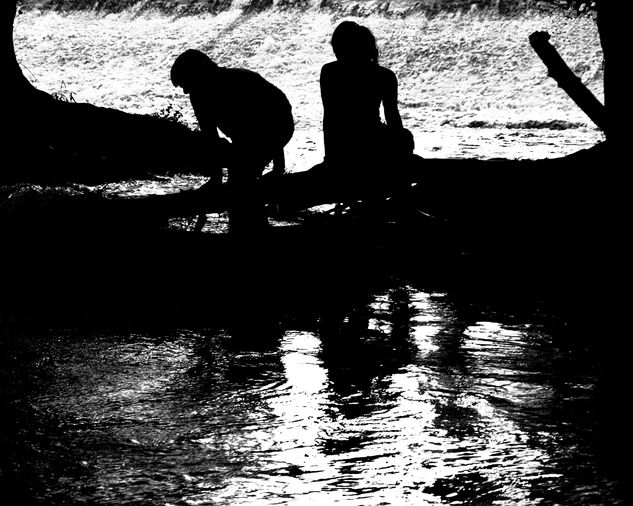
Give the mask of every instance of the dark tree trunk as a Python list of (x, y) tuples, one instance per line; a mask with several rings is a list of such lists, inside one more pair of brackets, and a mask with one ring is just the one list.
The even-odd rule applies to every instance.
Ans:
[(12, 184), (22, 182), (47, 183), (99, 183), (145, 176), (150, 173), (181, 172), (193, 172), (204, 173), (207, 161), (203, 159), (203, 144), (199, 134), (190, 130), (185, 126), (159, 117), (135, 114), (86, 104), (61, 101), (36, 88), (26, 79), (16, 59), (13, 41), (13, 28), (18, 0), (4, 0), (0, 3), (1, 29), (0, 49), (5, 94), (4, 129), (3, 169), (0, 173), (0, 184)]
[(17, 62), (14, 50), (13, 39), (13, 24), (17, 8), (17, 0), (5, 0), (1, 5), (1, 27), (0, 52), (2, 59), (5, 89), (11, 93), (26, 89), (33, 88), (24, 76)]
[(52, 99), (49, 95), (35, 88), (24, 75), (16, 59), (13, 41), (13, 29), (17, 8), (17, 0), (7, 0), (1, 3), (0, 20), (1, 26), (0, 53), (3, 72), (3, 85), (5, 96), (12, 98), (4, 101), (5, 115), (13, 122), (16, 118), (16, 113), (19, 108), (37, 101)]
[(633, 13), (633, 9), (629, 1), (622, 2), (615, 0), (600, 0), (598, 7), (598, 27), (604, 54), (604, 86), (605, 104), (607, 112), (607, 126), (606, 130), (607, 140), (615, 153), (619, 155), (624, 154), (625, 147), (630, 138), (632, 106), (632, 93), (630, 87), (631, 43), (630, 26)]

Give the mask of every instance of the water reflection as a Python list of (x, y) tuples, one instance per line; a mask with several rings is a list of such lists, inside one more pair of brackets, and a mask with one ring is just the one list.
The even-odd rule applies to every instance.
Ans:
[(24, 503), (55, 504), (155, 504), (301, 504), (311, 502), (357, 504), (532, 504), (536, 503), (623, 504), (625, 500), (596, 458), (595, 363), (592, 351), (563, 342), (535, 316), (496, 312), (483, 306), (458, 302), (448, 294), (427, 292), (394, 280), (389, 286), (334, 296), (287, 318), (243, 318), (223, 327), (156, 333), (51, 333), (35, 336), (3, 336), (2, 401), (3, 477), (12, 481), (11, 489)]

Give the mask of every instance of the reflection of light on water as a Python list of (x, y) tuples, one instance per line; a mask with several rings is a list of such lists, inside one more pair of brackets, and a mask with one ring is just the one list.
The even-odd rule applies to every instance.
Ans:
[(524, 331), (505, 327), (495, 322), (484, 321), (468, 327), (464, 333), (467, 338), (464, 342), (464, 350), (476, 359), (476, 363), (481, 371), (479, 381), (497, 395), (502, 396), (506, 402), (521, 404), (529, 404), (547, 400), (553, 393), (549, 386), (537, 383), (531, 378), (541, 375), (539, 371), (527, 372), (522, 365), (534, 344), (529, 344)]
[(286, 388), (282, 394), (268, 400), (269, 407), (278, 418), (279, 423), (273, 434), (274, 445), (283, 461), (272, 464), (276, 466), (296, 466), (297, 472), (328, 473), (327, 459), (319, 452), (318, 443), (326, 416), (327, 400), (327, 373), (318, 355), (321, 345), (320, 340), (312, 333), (290, 332), (284, 336), (280, 346), (286, 379)]
[[(477, 382), (463, 384), (455, 379), (459, 374), (449, 372), (449, 377), (443, 378), (446, 373), (445, 368), (433, 363), (433, 352), (439, 351), (440, 343), (435, 337), (451, 318), (425, 293), (415, 293), (411, 300), (415, 310), (412, 334), (418, 349), (417, 363), (407, 366), (403, 372), (392, 376), (390, 388), (400, 392), (398, 407), (391, 412), (398, 425), (398, 433), (415, 443), (418, 453), (417, 458), (425, 461), (425, 473), (416, 478), (429, 486), (442, 480), (459, 480), (460, 476), (476, 474), (498, 487), (503, 497), (511, 501), (526, 501), (530, 498), (529, 476), (538, 477), (545, 457), (543, 452), (529, 445), (528, 435), (501, 410), (491, 404), (488, 397), (499, 392), (490, 392)], [(497, 323), (483, 322), (474, 333), (472, 328), (464, 334), (481, 339), (475, 343), (466, 339), (463, 345), (464, 355), (471, 355), (470, 349), (478, 350), (483, 355), (494, 356), (498, 351), (493, 340), (510, 338), (503, 344), (511, 349), (510, 353), (519, 357), (524, 350), (523, 343), (525, 336), (521, 332), (505, 329)], [(476, 417), (469, 421), (465, 433), (450, 436), (451, 425), (437, 425), (438, 417), (446, 408), (473, 413)], [(491, 372), (483, 362), (481, 371), (473, 370), (464, 371), (464, 376), (478, 378), (484, 382)], [(398, 474), (409, 476), (409, 469)], [(513, 393), (513, 384), (507, 393)], [(458, 418), (451, 423), (461, 423)], [(404, 419), (407, 423), (397, 423)]]
[[(171, 504), (450, 504), (527, 504), (564, 493), (576, 462), (587, 462), (581, 438), (562, 425), (555, 412), (570, 395), (547, 374), (552, 352), (550, 338), (526, 323), (509, 325), (491, 315), (474, 314), (450, 301), (450, 296), (400, 287), (368, 298), (340, 316), (341, 328), (352, 331), (330, 334), (325, 331), (289, 330), (263, 350), (238, 347), (223, 334), (185, 335), (169, 339), (110, 336), (102, 339), (66, 340), (50, 351), (56, 372), (41, 383), (35, 416), (52, 412), (61, 432), (52, 434), (51, 452), (80, 459), (88, 497), (115, 502), (155, 498), (159, 489)], [(365, 329), (352, 317), (345, 323), (343, 315), (361, 312), (369, 323)], [(64, 475), (58, 487), (76, 486), (77, 477)], [(597, 478), (592, 478), (587, 494), (601, 489)], [(580, 473), (573, 483), (588, 477)]]
[[(411, 338), (415, 344), (415, 354), (412, 362), (373, 382), (372, 392), (360, 392), (341, 398), (331, 390), (327, 366), (321, 358), (322, 344), (318, 336), (303, 332), (287, 332), (279, 346), (286, 380), (274, 396), (266, 396), (266, 403), (275, 418), (268, 431), (259, 431), (261, 459), (257, 478), (235, 480), (221, 495), (228, 499), (246, 497), (274, 505), (277, 498), (287, 498), (290, 504), (306, 504), (315, 502), (355, 504), (410, 504), (414, 502), (428, 504), (457, 501), (460, 487), (491, 485), (505, 504), (522, 504), (530, 499), (530, 481), (537, 479), (557, 479), (557, 474), (543, 475), (542, 464), (549, 457), (529, 443), (530, 436), (508, 416), (508, 406), (496, 406), (493, 400), (500, 395), (514, 396), (514, 385), (485, 380), (488, 373), (497, 378), (501, 368), (487, 367), (500, 338), (508, 352), (505, 356), (521, 357), (525, 334), (493, 322), (484, 322), (466, 329), (462, 337), (464, 354), (471, 358), (469, 370), (463, 372), (467, 382), (457, 381), (433, 355), (443, 347), (437, 337), (451, 317), (436, 301), (442, 297), (414, 291), (412, 298)], [(374, 317), (369, 319), (369, 332), (389, 336), (391, 328), (385, 295), (368, 304)], [(340, 409), (344, 404), (365, 403), (379, 391), (390, 400), (356, 416), (346, 416)], [(435, 492), (438, 483), (453, 483), (456, 492), (441, 499)], [(447, 425), (439, 421), (447, 409), (456, 411), (458, 417)], [(454, 433), (450, 424), (463, 425), (463, 430)]]
[(433, 336), (438, 332), (438, 326), (442, 320), (442, 314), (435, 309), (431, 300), (430, 294), (418, 291), (411, 294), (410, 299), (410, 303), (415, 310), (411, 318), (412, 329), (411, 327), (412, 337), (421, 356), (425, 355), (429, 352), (437, 348), (437, 345), (433, 343)]
[[(70, 403), (62, 407), (71, 411), (80, 410), (93, 415), (95, 421), (122, 420), (130, 419), (147, 420), (164, 414), (161, 410), (163, 406), (153, 403), (152, 398), (160, 397), (191, 360), (192, 348), (183, 340), (156, 345), (150, 342), (142, 342), (141, 346), (121, 344), (101, 349), (95, 345), (99, 352), (85, 357), (77, 357), (80, 362), (75, 368), (74, 374), (80, 374), (82, 379), (77, 397), (64, 399)], [(142, 441), (151, 435), (140, 431), (133, 436)], [(116, 410), (105, 410), (100, 406), (105, 405), (116, 406)], [(62, 402), (63, 398), (51, 400), (57, 404)]]
[(279, 418), (280, 426), (274, 437), (278, 450), (292, 450), (290, 456), (298, 457), (299, 461), (290, 460), (290, 464), (299, 466), (318, 467), (319, 456), (316, 447), (320, 429), (319, 423), (324, 417), (324, 408), (326, 403), (327, 374), (318, 356), (320, 340), (312, 334), (291, 332), (285, 336), (280, 346), (286, 379), (286, 387), (280, 396), (269, 399), (268, 403), (273, 413)]

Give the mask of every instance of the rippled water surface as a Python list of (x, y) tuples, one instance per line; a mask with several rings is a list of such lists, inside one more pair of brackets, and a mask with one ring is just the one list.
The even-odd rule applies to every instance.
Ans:
[(3, 338), (4, 429), (5, 477), (16, 477), (10, 488), (40, 504), (457, 504), (626, 504), (618, 484), (601, 465), (595, 433), (599, 419), (596, 409), (597, 359), (585, 345), (560, 342), (550, 320), (536, 312), (521, 315), (453, 301), (448, 294), (428, 292), (395, 282), (391, 287), (305, 314), (297, 322), (257, 320), (238, 332), (229, 328), (152, 331), (34, 332)]

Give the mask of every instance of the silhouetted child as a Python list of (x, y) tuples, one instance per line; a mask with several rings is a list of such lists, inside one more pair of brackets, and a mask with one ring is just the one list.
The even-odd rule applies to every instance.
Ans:
[[(332, 36), (331, 44), (337, 60), (323, 66), (321, 70), (320, 83), (324, 110), (323, 125), (326, 164), (354, 171), (384, 170), (384, 164), (391, 166), (397, 163), (397, 158), (413, 153), (413, 138), (410, 132), (403, 128), (398, 106), (398, 83), (395, 74), (390, 70), (378, 64), (378, 51), (374, 37), (369, 29), (351, 21), (344, 21), (337, 26)], [(386, 124), (382, 122), (380, 112), (382, 104)]]
[[(284, 93), (257, 73), (244, 69), (220, 67), (201, 51), (190, 49), (178, 56), (171, 69), (171, 82), (190, 96), (191, 103), (202, 132), (206, 134), (215, 157), (211, 163), (220, 167), (227, 167), (231, 202), (229, 213), (229, 225), (231, 231), (247, 231), (267, 224), (263, 200), (259, 188), (262, 174), (269, 162), (273, 161), (273, 173), (283, 173), (285, 169), (283, 149), (293, 135), (294, 125), (291, 107)], [(216, 184), (221, 181), (221, 171), (207, 183)], [(231, 142), (227, 142), (218, 136), (218, 128)]]

